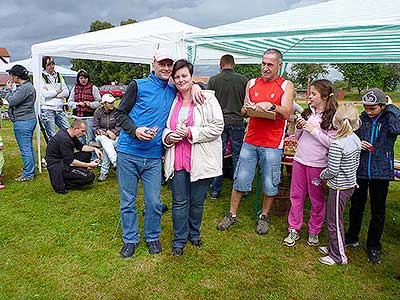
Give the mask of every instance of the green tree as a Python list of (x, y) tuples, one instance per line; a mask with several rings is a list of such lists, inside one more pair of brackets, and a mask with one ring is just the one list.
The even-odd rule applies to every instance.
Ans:
[(235, 66), (235, 71), (245, 76), (249, 79), (256, 78), (261, 76), (261, 73), (260, 64), (249, 64), (245, 65), (243, 64), (239, 64)]
[(383, 82), (382, 90), (386, 91), (395, 91), (398, 89), (400, 82), (400, 65), (398, 64), (383, 64), (382, 67), (381, 71), (381, 75)]
[(327, 67), (326, 65), (316, 64), (293, 64), (290, 71), (289, 75), (290, 79), (294, 82), (296, 86), (306, 87), (309, 80), (311, 81), (316, 79), (320, 77), (320, 76), (327, 75), (328, 73)]
[[(117, 62), (101, 61), (95, 60), (75, 59), (71, 60), (73, 70), (85, 69), (90, 74), (92, 82), (97, 86), (116, 81), (121, 84), (128, 84), (133, 79), (138, 78), (142, 78), (150, 72), (148, 64), (140, 64)], [(106, 29), (114, 27), (111, 23), (97, 20), (91, 23), (89, 31), (90, 32)], [(121, 26), (138, 22), (133, 19), (127, 19), (129, 20), (119, 22)]]
[(383, 64), (361, 64), (358, 63), (354, 64), (337, 64), (333, 66), (339, 70), (342, 74), (345, 80), (347, 80), (350, 88), (357, 88), (359, 94), (368, 87), (374, 87), (383, 88), (384, 82), (382, 75), (383, 73)]

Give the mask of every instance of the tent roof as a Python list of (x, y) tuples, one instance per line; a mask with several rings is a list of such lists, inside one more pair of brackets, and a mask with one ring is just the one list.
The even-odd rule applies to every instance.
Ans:
[[(0, 64), (0, 73), (4, 73), (13, 66), (17, 64), (21, 65), (28, 69), (28, 71), (32, 73), (33, 71), (33, 63), (31, 57), (27, 59), (21, 60), (8, 63), (9, 64)], [(64, 67), (56, 65), (54, 70), (60, 73), (64, 76), (71, 77), (76, 77), (77, 73), (77, 72), (70, 69), (68, 69)]]
[(400, 62), (400, 12), (398, 0), (335, 0), (250, 19), (191, 33), (186, 37), (186, 41), (198, 49), (213, 49), (260, 58), (264, 51), (269, 48), (277, 48), (283, 52), (285, 62), (323, 63), (336, 62), (350, 63), (355, 62)]

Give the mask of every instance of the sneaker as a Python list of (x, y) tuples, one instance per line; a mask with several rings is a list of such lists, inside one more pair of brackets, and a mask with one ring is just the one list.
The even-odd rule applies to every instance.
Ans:
[(330, 265), (335, 265), (336, 263), (328, 254), (327, 256), (321, 257), (319, 258), (319, 262), (323, 263), (321, 264)]
[(223, 231), (229, 228), (229, 227), (237, 222), (237, 217), (233, 217), (231, 213), (227, 213), (229, 214), (226, 214), (221, 222), (217, 225), (217, 229)]
[(97, 182), (102, 182), (107, 180), (108, 178), (108, 174), (101, 173), (97, 180), (99, 181)]
[(31, 181), (35, 178), (33, 177), (25, 177), (21, 175), (16, 178), (15, 179), (16, 182), (22, 182)]
[(191, 243), (194, 247), (201, 247), (202, 245), (202, 243), (200, 239), (198, 240), (192, 240), (190, 241)]
[(212, 200), (217, 200), (219, 197), (219, 192), (215, 191), (210, 191), (210, 196)]
[(286, 246), (291, 247), (295, 245), (296, 241), (300, 239), (300, 234), (294, 229), (290, 229), (288, 236), (283, 240), (283, 242)]
[(132, 256), (134, 253), (137, 246), (137, 244), (133, 243), (124, 243), (124, 244), (120, 251), (120, 257), (123, 258), (127, 258), (132, 257)]
[(310, 246), (318, 246), (319, 244), (319, 235), (315, 234), (309, 234), (308, 241), (307, 239), (307, 244)]
[(328, 247), (324, 246), (320, 246), (322, 247), (318, 247), (319, 252), (325, 255), (328, 255), (329, 254)]
[(4, 189), (5, 187), (5, 185), (0, 182), (0, 190)]
[(269, 225), (269, 220), (268, 216), (267, 216), (260, 214), (257, 225), (256, 230), (257, 234), (262, 235), (267, 233)]
[(379, 264), (381, 261), (381, 254), (379, 250), (371, 249), (369, 249), (367, 250), (368, 254), (368, 261), (373, 264)]
[(173, 248), (172, 253), (173, 251), (173, 256), (182, 256), (183, 254), (183, 248)]
[(155, 240), (155, 241), (146, 242), (148, 248), (149, 254), (160, 254), (162, 250), (161, 243), (159, 240)]
[(351, 241), (349, 238), (345, 237), (345, 246), (346, 248), (351, 247), (355, 248), (359, 246), (359, 242), (357, 241)]

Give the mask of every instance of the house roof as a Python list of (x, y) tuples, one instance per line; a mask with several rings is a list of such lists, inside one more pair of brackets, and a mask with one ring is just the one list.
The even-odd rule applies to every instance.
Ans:
[(7, 50), (6, 48), (2, 47), (0, 47), (0, 57), (10, 57), (10, 55)]

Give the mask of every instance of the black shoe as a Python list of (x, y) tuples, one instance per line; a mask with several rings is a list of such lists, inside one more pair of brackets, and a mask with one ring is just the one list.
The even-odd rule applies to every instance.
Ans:
[(355, 248), (359, 246), (359, 242), (358, 241), (354, 241), (347, 237), (345, 237), (345, 247), (348, 248), (350, 247)]
[(146, 242), (148, 248), (149, 254), (160, 254), (162, 250), (161, 243), (159, 240), (155, 240), (155, 241)]
[(173, 248), (172, 253), (173, 251), (173, 256), (182, 256), (183, 254), (183, 248)]
[(379, 250), (371, 249), (369, 249), (367, 250), (368, 254), (368, 261), (373, 264), (379, 264), (381, 261), (381, 254)]
[(219, 192), (215, 191), (210, 191), (210, 196), (212, 200), (215, 200), (219, 198)]
[(134, 253), (137, 246), (137, 244), (133, 243), (124, 243), (124, 244), (120, 251), (120, 257), (123, 258), (127, 258), (132, 257), (132, 256)]
[(192, 240), (191, 243), (194, 247), (201, 247), (202, 245), (202, 243), (200, 239), (198, 240)]

